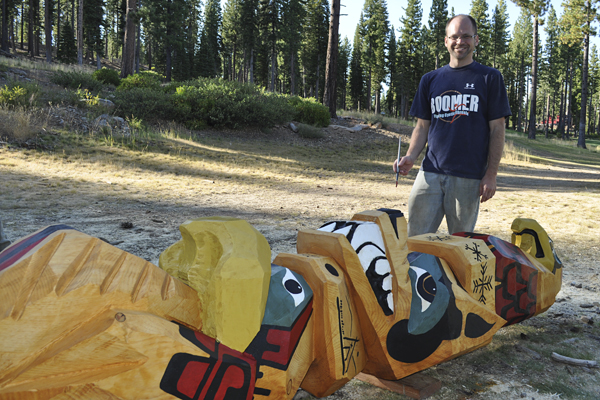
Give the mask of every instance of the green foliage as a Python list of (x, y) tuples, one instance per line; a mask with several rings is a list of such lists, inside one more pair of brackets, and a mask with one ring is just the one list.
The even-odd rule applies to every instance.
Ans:
[(298, 135), (304, 138), (315, 139), (323, 138), (324, 134), (322, 129), (317, 127), (300, 123), (302, 124), (298, 124)]
[(116, 88), (122, 82), (117, 71), (103, 67), (103, 68), (95, 71), (92, 76), (96, 80), (106, 84), (114, 85)]
[(86, 89), (92, 92), (96, 93), (102, 90), (103, 84), (99, 81), (93, 78), (91, 74), (83, 72), (73, 71), (62, 71), (58, 70), (51, 78), (51, 82), (62, 86), (66, 88), (75, 90), (78, 89)]
[(209, 126), (237, 128), (247, 126), (265, 127), (290, 120), (293, 114), (293, 108), (284, 100), (285, 96), (263, 91), (254, 85), (215, 79), (207, 79), (201, 78), (195, 81), (187, 82), (183, 85), (176, 86), (172, 98), (175, 105), (175, 112), (176, 120), (189, 126), (201, 126), (202, 122)]
[(0, 104), (12, 107), (25, 107), (34, 105), (34, 104), (39, 92), (39, 88), (36, 84), (21, 82), (13, 82), (6, 85), (2, 88), (0, 88)]
[(128, 76), (122, 79), (120, 84), (117, 88), (118, 91), (129, 90), (135, 88), (149, 88), (158, 89), (160, 86), (163, 77), (159, 74), (153, 71), (141, 71), (141, 72)]
[(136, 87), (129, 89), (123, 89), (123, 83), (115, 93), (114, 101), (117, 107), (117, 113), (122, 116), (151, 121), (163, 120), (174, 121), (194, 130), (208, 126), (235, 128), (250, 126), (263, 128), (293, 120), (320, 127), (329, 125), (330, 117), (327, 108), (313, 100), (287, 96), (265, 91), (254, 85), (217, 79), (198, 78), (198, 80), (181, 83), (173, 83), (164, 87)]
[(128, 90), (121, 89), (116, 91), (113, 101), (116, 106), (116, 113), (124, 117), (133, 117), (151, 121), (162, 120), (172, 120), (174, 117), (174, 107), (169, 94), (159, 88), (151, 88), (135, 87)]
[(294, 119), (303, 123), (320, 127), (328, 126), (330, 122), (330, 115), (328, 109), (323, 105), (317, 102), (313, 99), (304, 99), (296, 96), (289, 98), (289, 102), (295, 109)]
[(74, 33), (72, 28), (70, 24), (65, 24), (61, 27), (63, 28), (57, 46), (57, 59), (64, 63), (73, 63), (77, 62), (77, 46)]

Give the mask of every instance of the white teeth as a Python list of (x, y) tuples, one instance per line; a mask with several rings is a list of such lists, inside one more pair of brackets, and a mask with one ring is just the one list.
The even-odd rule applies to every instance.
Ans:
[(391, 292), (389, 295), (388, 293), (387, 300), (388, 306), (390, 309), (390, 310), (394, 311), (394, 309), (393, 296)]
[[(382, 288), (387, 291), (391, 291), (392, 289), (392, 280), (391, 275), (389, 275), (385, 278), (384, 279), (382, 284)], [(391, 296), (391, 293), (390, 294)]]
[[(391, 272), (391, 269), (389, 263), (387, 259), (381, 259), (376, 262), (375, 269), (375, 271), (378, 275), (383, 276)], [(380, 255), (384, 256), (384, 253)]]
[[(369, 267), (372, 260), (377, 257), (385, 256), (377, 247), (370, 245), (371, 246), (366, 246), (362, 248), (358, 254), (358, 256), (364, 271), (366, 272)], [(381, 275), (384, 275), (377, 270), (377, 264), (376, 268), (376, 272)], [(388, 271), (389, 273), (389, 262), (388, 264)], [(384, 261), (383, 259), (379, 261)]]

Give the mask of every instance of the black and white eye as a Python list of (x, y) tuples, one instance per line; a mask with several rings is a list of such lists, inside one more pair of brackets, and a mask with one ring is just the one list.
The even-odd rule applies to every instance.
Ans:
[(285, 288), (290, 294), (294, 300), (295, 305), (296, 307), (303, 302), (305, 298), (305, 294), (302, 286), (289, 269), (286, 269), (286, 273), (282, 280), (282, 284)]
[(428, 309), (435, 297), (437, 291), (437, 287), (434, 279), (429, 272), (421, 268), (411, 266), (410, 268), (416, 273), (417, 277), (415, 287), (416, 293), (421, 300), (422, 306), (422, 312)]

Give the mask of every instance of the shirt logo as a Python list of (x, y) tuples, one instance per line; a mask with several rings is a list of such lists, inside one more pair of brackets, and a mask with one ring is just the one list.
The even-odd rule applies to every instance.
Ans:
[(465, 85), (465, 89), (469, 89), (474, 90), (475, 88), (475, 84), (473, 83), (466, 83)]
[(466, 116), (468, 117), (471, 112), (477, 113), (479, 104), (479, 96), (474, 94), (463, 94), (455, 90), (449, 90), (431, 99), (431, 107), (432, 117), (448, 123), (452, 123), (462, 116)]

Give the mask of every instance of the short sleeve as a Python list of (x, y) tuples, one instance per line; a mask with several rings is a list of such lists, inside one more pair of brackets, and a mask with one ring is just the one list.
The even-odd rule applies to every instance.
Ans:
[(415, 95), (409, 114), (412, 116), (425, 120), (431, 120), (432, 116), (431, 112), (431, 108), (429, 102), (429, 75), (427, 74), (421, 78), (417, 92)]
[(507, 93), (502, 74), (498, 70), (495, 74), (491, 74), (488, 89), (488, 111), (487, 120), (490, 121), (512, 115), (509, 104)]

